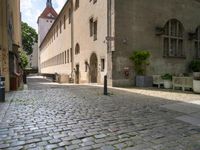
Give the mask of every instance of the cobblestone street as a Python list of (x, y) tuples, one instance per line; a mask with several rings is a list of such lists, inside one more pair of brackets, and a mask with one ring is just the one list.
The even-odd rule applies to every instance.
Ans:
[[(49, 82), (44, 79), (29, 78), (28, 90), (20, 91), (7, 94), (7, 104), (0, 104), (2, 109), (7, 106), (7, 110), (1, 120), (0, 127), (0, 149), (21, 150), (19, 149), (41, 150), (46, 149), (69, 150), (74, 149), (91, 150), (95, 149), (108, 150), (122, 149), (129, 150), (200, 150), (200, 122), (194, 123), (188, 123), (176, 118), (200, 112), (200, 105), (196, 104), (189, 104), (196, 108), (195, 111), (187, 113), (187, 110), (177, 111), (171, 107), (181, 101), (165, 99), (160, 97), (146, 95), (132, 92), (128, 92), (114, 89), (110, 89), (110, 96), (102, 96), (102, 87), (89, 86), (83, 85), (78, 86), (74, 85), (64, 85), (48, 84)], [(200, 95), (189, 94), (191, 101), (200, 101)], [(183, 100), (181, 104), (187, 105)]]

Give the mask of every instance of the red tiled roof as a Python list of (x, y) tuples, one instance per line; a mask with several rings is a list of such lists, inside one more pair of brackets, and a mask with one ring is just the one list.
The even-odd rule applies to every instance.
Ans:
[[(58, 15), (56, 11), (55, 11), (53, 7), (46, 7), (44, 11), (42, 13), (38, 18), (38, 19), (41, 18), (54, 18), (55, 19)], [(53, 16), (54, 17), (49, 17), (48, 15), (50, 12)]]

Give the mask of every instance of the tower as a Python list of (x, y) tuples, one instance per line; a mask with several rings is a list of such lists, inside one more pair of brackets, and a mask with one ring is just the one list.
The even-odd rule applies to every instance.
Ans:
[(47, 0), (46, 4), (46, 8), (44, 10), (38, 18), (38, 41), (39, 47), (42, 42), (44, 38), (48, 32), (52, 25), (58, 15), (56, 11), (54, 9), (52, 5), (52, 0)]
[(46, 8), (44, 10), (38, 18), (38, 22), (37, 20), (38, 26), (38, 57), (39, 55), (38, 60), (38, 68), (39, 72), (41, 71), (40, 60), (40, 45), (48, 32), (56, 18), (57, 18), (58, 14), (57, 13), (54, 9), (52, 5), (52, 1), (51, 0), (47, 0), (46, 4)]
[(51, 0), (47, 0), (46, 7), (52, 7), (52, 1)]

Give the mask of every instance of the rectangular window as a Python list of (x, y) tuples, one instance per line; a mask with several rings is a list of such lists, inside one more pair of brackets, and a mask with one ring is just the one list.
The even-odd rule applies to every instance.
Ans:
[(95, 4), (97, 1), (98, 0), (93, 0), (93, 4)]
[(67, 63), (69, 63), (69, 50), (67, 50)]
[(66, 29), (66, 16), (64, 14), (64, 29)]
[(95, 21), (94, 24), (94, 41), (97, 40), (97, 21)]
[(69, 9), (69, 13), (68, 15), (69, 21), (69, 25), (71, 22), (71, 9)]
[(57, 24), (56, 30), (57, 38), (58, 36), (58, 26)]
[(72, 53), (72, 48), (70, 48), (70, 62), (72, 62), (73, 52)]
[(90, 33), (90, 37), (94, 36), (93, 35), (94, 28), (92, 27), (94, 27), (93, 24), (93, 19), (92, 17), (89, 21)]
[(60, 20), (60, 33), (62, 33), (62, 22)]
[(101, 59), (101, 71), (103, 72), (105, 69), (105, 59)]
[(55, 41), (55, 29), (53, 29), (53, 38)]
[(65, 65), (67, 62), (66, 50), (64, 55)]

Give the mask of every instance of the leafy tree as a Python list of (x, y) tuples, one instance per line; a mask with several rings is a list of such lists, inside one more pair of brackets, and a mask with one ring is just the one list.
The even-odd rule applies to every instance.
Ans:
[(38, 36), (35, 30), (26, 23), (22, 22), (22, 41), (23, 49), (26, 51), (28, 55), (32, 54), (33, 50), (32, 45), (33, 47), (34, 43), (37, 43)]
[(19, 54), (20, 58), (19, 56), (21, 63), (22, 70), (23, 69), (25, 69), (28, 64), (28, 57), (25, 51), (21, 50), (20, 50)]

